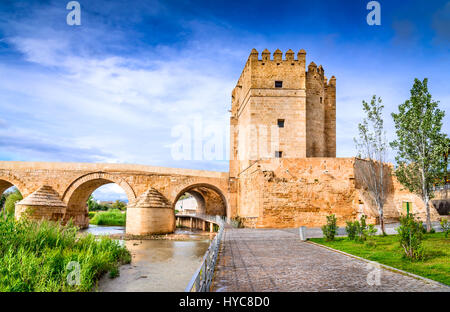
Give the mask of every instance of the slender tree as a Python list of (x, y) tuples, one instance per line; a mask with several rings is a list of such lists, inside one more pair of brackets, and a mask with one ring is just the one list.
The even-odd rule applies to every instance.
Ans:
[(410, 191), (415, 193), (421, 197), (426, 207), (426, 219), (427, 231), (431, 230), (430, 204), (429, 202), (433, 195), (433, 185), (435, 181), (441, 179), (444, 172), (442, 157), (444, 152), (447, 139), (445, 134), (441, 132), (443, 118), (445, 113), (438, 108), (438, 101), (434, 101), (428, 90), (428, 81), (426, 77), (422, 82), (416, 78), (412, 87), (410, 99), (399, 105), (398, 109), (398, 113), (392, 113), (396, 130), (397, 139), (390, 144), (397, 152), (396, 160), (397, 166), (395, 173), (399, 181)]
[(383, 234), (385, 234), (384, 217), (383, 209), (387, 194), (387, 184), (385, 167), (384, 163), (386, 156), (388, 145), (386, 138), (382, 113), (383, 107), (381, 98), (377, 98), (374, 94), (370, 102), (363, 101), (363, 110), (366, 115), (358, 126), (359, 134), (359, 138), (354, 139), (358, 153), (358, 157), (365, 159), (365, 161), (358, 172), (361, 179), (369, 194), (372, 198), (377, 208), (379, 216), (380, 226)]

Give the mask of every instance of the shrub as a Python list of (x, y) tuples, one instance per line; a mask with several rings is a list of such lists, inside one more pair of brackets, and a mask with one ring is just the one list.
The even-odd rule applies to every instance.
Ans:
[(413, 214), (410, 214), (400, 218), (400, 225), (397, 229), (399, 236), (399, 242), (404, 251), (405, 256), (411, 260), (422, 259), (424, 254), (422, 243), (423, 235), (423, 226), (422, 222), (416, 221)]
[(346, 228), (346, 232), (349, 240), (355, 240), (358, 231), (357, 226), (359, 225), (355, 224), (359, 221), (351, 222), (352, 221), (347, 221), (346, 224), (347, 224)]
[(420, 225), (420, 227), (422, 234), (426, 234), (427, 232), (426, 227), (423, 223), (422, 221), (417, 221)]
[[(119, 265), (123, 263), (129, 263), (131, 259), (129, 252), (118, 242), (106, 237), (97, 238), (90, 234), (81, 236), (77, 235), (77, 228), (71, 225), (62, 225), (56, 222), (44, 221), (38, 222), (25, 219), (17, 221), (11, 216), (4, 218), (0, 218), (0, 232), (2, 236), (0, 243), (0, 292), (16, 292), (21, 291), (32, 292), (45, 291), (49, 292), (62, 291), (92, 291), (99, 277), (108, 271), (117, 274)], [(73, 261), (78, 262), (80, 270), (80, 283), (76, 285), (71, 285), (67, 282), (68, 274), (72, 273), (74, 269), (67, 265)]]
[(370, 224), (365, 231), (366, 236), (374, 236), (377, 232), (377, 228), (376, 230), (375, 225), (371, 224)]
[(232, 227), (237, 228), (242, 228), (244, 225), (243, 218), (239, 217), (241, 216), (237, 216), (233, 218), (231, 218), (231, 223)]
[(23, 198), (21, 194), (18, 190), (15, 190), (15, 191), (7, 196), (4, 204), (4, 208), (6, 212), (10, 215), (14, 215), (15, 211), (15, 203), (18, 201), (22, 200)]
[(360, 219), (360, 221), (355, 221), (353, 222), (347, 221), (346, 231), (348, 236), (348, 239), (353, 240), (360, 241), (364, 241), (366, 240), (368, 236), (372, 236), (376, 234), (377, 230), (373, 224), (369, 225), (367, 225), (366, 220), (367, 216), (363, 215), (362, 215)]
[(366, 217), (367, 219), (366, 215), (362, 215), (360, 219), (360, 224), (358, 228), (358, 240), (363, 241), (365, 241), (367, 237), (366, 230), (367, 230)]
[(337, 226), (337, 220), (334, 214), (333, 214), (326, 217), (327, 219), (327, 224), (323, 226), (322, 225), (322, 230), (323, 234), (327, 241), (333, 241), (337, 232), (338, 227)]
[(450, 221), (449, 223), (447, 219), (441, 219), (440, 224), (443, 230), (445, 237), (447, 238), (450, 231)]

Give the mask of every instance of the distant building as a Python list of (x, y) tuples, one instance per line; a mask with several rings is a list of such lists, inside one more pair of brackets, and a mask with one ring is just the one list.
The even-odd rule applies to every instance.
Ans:
[(197, 202), (195, 198), (193, 197), (187, 197), (189, 198), (182, 199), (177, 202), (175, 206), (175, 210), (178, 210), (180, 214), (195, 214), (197, 209)]

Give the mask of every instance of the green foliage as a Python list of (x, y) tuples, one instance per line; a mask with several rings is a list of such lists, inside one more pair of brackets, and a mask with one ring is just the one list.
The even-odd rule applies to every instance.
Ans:
[(116, 200), (111, 206), (112, 209), (117, 209), (123, 211), (125, 211), (126, 210), (127, 204), (124, 202), (120, 200)]
[(427, 212), (427, 229), (431, 230), (431, 223), (428, 202), (433, 196), (433, 184), (436, 180), (440, 180), (443, 174), (446, 170), (442, 155), (447, 148), (448, 140), (445, 134), (441, 132), (443, 118), (446, 113), (438, 108), (438, 101), (434, 101), (428, 90), (428, 81), (426, 77), (422, 82), (416, 78), (412, 87), (410, 99), (398, 106), (399, 112), (392, 114), (396, 130), (397, 139), (390, 144), (397, 152), (396, 161), (398, 165), (395, 172), (398, 179), (408, 190), (417, 194), (423, 199)]
[[(118, 242), (105, 237), (97, 238), (92, 235), (77, 236), (77, 228), (71, 225), (62, 226), (61, 224), (48, 221), (37, 222), (23, 219), (17, 222), (13, 217), (1, 217), (0, 222), (0, 232), (2, 236), (0, 243), (0, 292), (79, 291), (92, 291), (99, 277), (106, 272), (117, 272), (118, 266), (122, 263), (129, 263), (131, 259), (129, 252)], [(67, 267), (71, 261), (77, 261), (80, 265), (80, 285), (68, 285), (67, 280), (68, 273), (74, 272)]]
[(87, 202), (88, 210), (91, 211), (105, 211), (109, 209), (110, 208), (104, 205), (99, 204), (91, 194)]
[(361, 241), (366, 241), (368, 236), (372, 236), (376, 234), (377, 230), (373, 224), (367, 225), (366, 222), (366, 216), (362, 215), (359, 222), (358, 220), (357, 220), (353, 222), (347, 221), (346, 231), (349, 240), (353, 240), (363, 242)]
[(449, 223), (447, 219), (442, 218), (440, 221), (440, 224), (442, 228), (446, 238), (447, 238), (450, 231), (450, 221)]
[(120, 226), (125, 226), (126, 222), (126, 213), (124, 213), (117, 209), (110, 209), (112, 210), (104, 211), (100, 211), (96, 212), (92, 219), (90, 219), (90, 224), (99, 225)]
[(192, 195), (188, 193), (184, 193), (186, 194), (181, 195), (178, 200), (181, 200), (186, 199), (192, 197)]
[(21, 194), (18, 190), (16, 190), (8, 195), (7, 196), (4, 204), (4, 208), (7, 213), (11, 215), (14, 215), (15, 209), (15, 203), (18, 201), (22, 200), (23, 198)]
[(377, 245), (375, 241), (373, 240), (368, 240), (364, 243), (367, 247), (371, 248), (375, 248)]
[(346, 230), (347, 236), (349, 240), (355, 240), (357, 235), (359, 226), (359, 222), (357, 221), (354, 222), (348, 221), (346, 223)]
[(7, 196), (7, 194), (3, 193), (2, 195), (1, 193), (0, 200), (0, 210), (4, 209), (3, 208), (3, 206), (6, 200)]
[(401, 224), (397, 230), (399, 237), (400, 246), (403, 248), (405, 256), (412, 260), (422, 259), (424, 255), (424, 251), (422, 245), (423, 235), (423, 224), (416, 221), (413, 214), (409, 214), (403, 217), (400, 217), (400, 224)]
[(337, 220), (334, 214), (333, 214), (326, 217), (327, 219), (327, 224), (323, 226), (322, 225), (322, 230), (323, 234), (327, 241), (333, 241), (337, 232), (338, 228), (336, 224), (337, 224)]
[(230, 219), (232, 227), (237, 228), (242, 228), (244, 223), (242, 222), (244, 222), (243, 218), (239, 217), (241, 216), (237, 216), (233, 218)]
[(337, 237), (334, 241), (327, 242), (324, 238), (310, 238), (309, 240), (370, 260), (384, 264), (428, 278), (432, 279), (450, 286), (450, 245), (442, 232), (424, 235), (423, 240), (423, 247), (425, 251), (425, 257), (420, 261), (411, 261), (404, 256), (404, 251), (399, 242), (399, 235), (377, 235), (366, 241), (362, 244), (356, 241), (350, 240), (346, 238)]
[(362, 215), (360, 219), (360, 225), (358, 229), (358, 236), (361, 241), (367, 240), (366, 239), (367, 237), (366, 232), (367, 228), (366, 219), (367, 217), (364, 215)]
[(127, 210), (126, 209), (127, 205), (124, 201), (118, 200), (111, 204), (99, 204), (91, 194), (87, 202), (88, 210), (91, 211), (106, 211), (112, 209), (117, 209), (123, 211)]
[(366, 236), (370, 236), (369, 237), (376, 235), (377, 232), (377, 228), (376, 230), (375, 225), (371, 224), (370, 224), (365, 231)]

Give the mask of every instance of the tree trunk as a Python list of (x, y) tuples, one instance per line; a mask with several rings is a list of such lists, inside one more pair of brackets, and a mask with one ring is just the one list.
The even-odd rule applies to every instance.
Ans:
[(427, 232), (430, 232), (431, 230), (431, 219), (430, 215), (429, 200), (428, 195), (425, 196), (426, 214), (426, 222)]
[(385, 232), (384, 217), (383, 206), (382, 208), (381, 204), (378, 204), (379, 215), (380, 221), (380, 227), (383, 235), (387, 234)]

